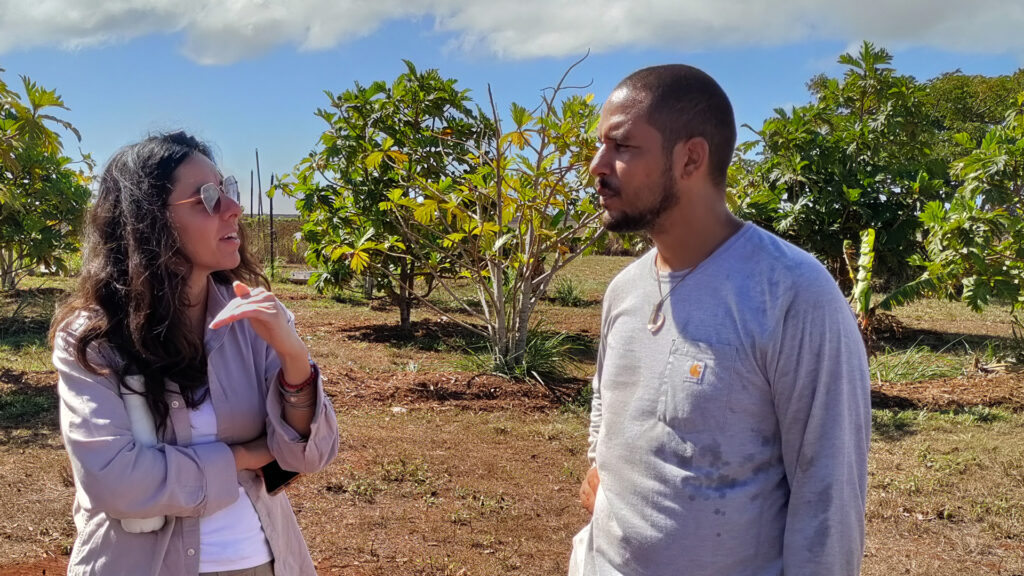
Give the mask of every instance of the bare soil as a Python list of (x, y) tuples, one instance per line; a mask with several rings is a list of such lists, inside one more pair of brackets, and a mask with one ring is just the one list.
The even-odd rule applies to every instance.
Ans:
[[(564, 412), (557, 397), (537, 384), (511, 382), (494, 376), (459, 372), (407, 372), (376, 374), (328, 365), (323, 368), (337, 410), (343, 443), (336, 464), (288, 489), (321, 574), (369, 575), (458, 574), (563, 574), (567, 566), (568, 541), (587, 518), (576, 502), (576, 492), (585, 467), (586, 414)], [(56, 412), (49, 412), (29, 426), (0, 430), (0, 480), (15, 491), (0, 497), (0, 506), (20, 512), (0, 522), (0, 576), (63, 574), (74, 530), (69, 518), (73, 488), (56, 431)], [(909, 574), (1015, 574), (1008, 570), (1024, 552), (1019, 533), (995, 540), (978, 523), (937, 521), (934, 510), (924, 513), (908, 508), (888, 510), (884, 489), (872, 490), (865, 574), (890, 574), (874, 564), (930, 567), (903, 572)], [(875, 386), (876, 407), (946, 409), (978, 405), (1024, 410), (1024, 379), (1015, 374)], [(0, 390), (53, 396), (53, 373), (20, 373), (0, 370)], [(887, 448), (877, 443), (872, 455), (874, 469)], [(958, 571), (940, 570), (941, 566), (959, 566)]]
[[(580, 266), (592, 304), (581, 308), (564, 308), (545, 302), (539, 312), (552, 329), (571, 332), (583, 345), (577, 377), (552, 389), (461, 369), (459, 364), (473, 336), (423, 310), (415, 310), (413, 331), (397, 330), (394, 309), (341, 304), (311, 296), (305, 288), (283, 287), (279, 293), (296, 316), (298, 327), (321, 366), (338, 415), (341, 438), (340, 455), (327, 470), (301, 479), (287, 490), (320, 574), (412, 576), (563, 575), (566, 571), (571, 536), (588, 520), (576, 499), (586, 465), (587, 413), (563, 404), (586, 383), (600, 319), (601, 287), (628, 259), (584, 260)], [(967, 376), (909, 383), (874, 383), (871, 397), (875, 408), (921, 411), (923, 415), (984, 405), (1010, 413), (996, 422), (965, 424), (928, 416), (909, 429), (874, 436), (869, 473), (868, 532), (863, 575), (907, 574), (925, 576), (1024, 575), (1024, 373)], [(0, 469), (0, 541), (0, 576), (64, 574), (75, 531), (70, 515), (74, 487), (58, 431), (54, 372), (0, 365)], [(901, 318), (915, 333), (891, 344), (908, 347), (919, 343), (939, 349), (952, 339), (965, 337), (974, 350), (987, 338), (1006, 338), (1010, 325), (1000, 313), (972, 316), (949, 304), (920, 303)], [(12, 412), (15, 399), (24, 412)]]
[(877, 382), (872, 384), (872, 407), (877, 408), (949, 410), (973, 406), (1004, 407), (1016, 411), (1024, 410), (1024, 374), (998, 374), (994, 375), (976, 375), (924, 381), (899, 383)]

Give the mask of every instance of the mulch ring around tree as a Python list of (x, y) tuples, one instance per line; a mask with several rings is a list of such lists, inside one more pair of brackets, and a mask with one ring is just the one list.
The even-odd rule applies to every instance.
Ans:
[(1002, 373), (987, 375), (974, 375), (923, 381), (902, 383), (872, 382), (872, 406), (876, 408), (949, 410), (972, 406), (1003, 407), (1019, 412), (1024, 410), (1024, 373)]
[(517, 410), (534, 411), (554, 408), (571, 399), (586, 383), (582, 381), (573, 381), (543, 385), (535, 381), (515, 381), (489, 374), (464, 372), (410, 372), (368, 373), (355, 369), (334, 369), (325, 366), (326, 390), (332, 397), (335, 407), (362, 408), (374, 406), (416, 408), (444, 406), (479, 411)]

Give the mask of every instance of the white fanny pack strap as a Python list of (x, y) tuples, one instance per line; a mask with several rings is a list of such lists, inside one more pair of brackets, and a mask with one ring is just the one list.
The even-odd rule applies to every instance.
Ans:
[[(144, 378), (140, 375), (125, 376), (121, 388), (121, 394), (128, 415), (133, 436), (137, 444), (147, 447), (151, 447), (157, 444), (156, 428), (154, 419), (144, 397), (141, 393), (144, 389)], [(165, 522), (165, 516), (137, 519), (122, 519), (121, 523), (124, 530), (131, 533), (141, 533), (157, 531), (163, 527)]]

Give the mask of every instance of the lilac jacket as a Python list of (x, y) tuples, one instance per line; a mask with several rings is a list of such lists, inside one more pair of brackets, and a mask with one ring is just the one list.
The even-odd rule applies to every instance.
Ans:
[[(250, 471), (237, 472), (229, 444), (249, 441), (266, 433), (269, 449), (283, 468), (310, 474), (326, 467), (338, 453), (338, 431), (335, 413), (320, 381), (316, 382), (318, 399), (309, 439), (304, 439), (283, 420), (280, 394), (275, 384), (281, 365), (275, 352), (243, 320), (215, 330), (207, 329), (205, 337), (211, 398), (217, 419), (217, 437), (221, 442), (191, 446), (190, 415), (174, 384), (168, 381), (169, 420), (154, 448), (135, 443), (117, 380), (110, 376), (98, 376), (84, 369), (74, 358), (74, 321), (57, 335), (52, 359), (59, 373), (60, 422), (63, 439), (72, 465), (76, 487), (74, 518), (78, 533), (69, 563), (68, 575), (112, 575), (197, 576), (199, 563), (199, 517), (215, 512), (236, 501), (239, 483), (251, 499), (273, 552), (277, 575), (315, 575), (314, 567), (286, 494), (268, 495), (260, 478)], [(157, 532), (136, 534), (123, 531), (119, 519), (160, 516), (168, 516), (165, 526)], [(211, 283), (207, 308), (208, 322), (234, 297), (230, 287)], [(89, 356), (99, 368), (112, 365), (100, 353)]]

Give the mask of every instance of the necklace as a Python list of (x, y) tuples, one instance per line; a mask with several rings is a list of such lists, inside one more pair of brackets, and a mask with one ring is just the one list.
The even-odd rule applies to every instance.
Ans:
[(647, 325), (648, 330), (652, 334), (656, 334), (663, 326), (665, 322), (665, 316), (662, 310), (663, 305), (676, 287), (697, 268), (696, 264), (683, 274), (669, 289), (666, 293), (662, 294), (662, 285), (660, 275), (657, 266), (657, 253), (654, 259), (654, 269), (657, 280), (660, 298), (653, 307)]

